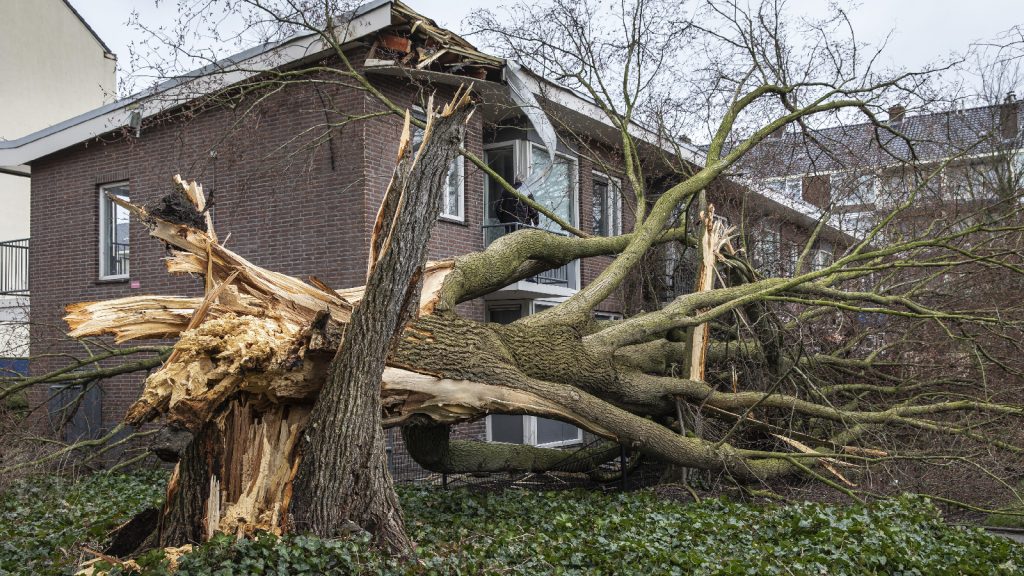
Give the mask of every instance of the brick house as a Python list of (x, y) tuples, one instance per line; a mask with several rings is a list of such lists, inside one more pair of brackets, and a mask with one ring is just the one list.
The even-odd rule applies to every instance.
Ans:
[[(743, 161), (748, 180), (770, 195), (790, 201), (801, 201), (822, 210), (832, 210), (834, 227), (859, 238), (906, 200), (918, 186), (912, 205), (901, 211), (887, 234), (921, 232), (936, 219), (954, 226), (975, 216), (978, 211), (1015, 195), (1024, 185), (1024, 158), (1023, 151), (1024, 120), (1017, 97), (1011, 92), (999, 103), (968, 108), (958, 107), (946, 111), (908, 115), (904, 105), (890, 106), (884, 127), (861, 122), (801, 133), (782, 130), (760, 144)], [(794, 257), (790, 249), (772, 250), (761, 250), (777, 262), (790, 262)], [(888, 132), (888, 126), (900, 133)]]
[[(335, 288), (363, 284), (371, 225), (392, 172), (402, 123), (375, 99), (352, 87), (335, 84), (294, 84), (268, 96), (252, 111), (243, 115), (250, 99), (233, 106), (214, 105), (192, 97), (188, 80), (168, 82), (144, 94), (111, 104), (24, 138), (0, 153), (0, 164), (13, 161), (32, 165), (32, 255), (29, 274), (33, 289), (32, 369), (37, 375), (59, 367), (64, 360), (45, 354), (81, 351), (81, 346), (64, 339), (63, 308), (69, 303), (151, 293), (201, 295), (203, 279), (167, 275), (162, 260), (163, 248), (105, 197), (106, 192), (128, 196), (133, 202), (152, 203), (168, 191), (174, 173), (201, 181), (213, 199), (218, 232), (231, 249), (263, 267), (302, 278), (313, 275)], [(534, 188), (537, 199), (579, 228), (599, 234), (614, 234), (632, 229), (629, 186), (618, 169), (616, 133), (598, 108), (582, 96), (476, 50), (454, 36), (463, 58), (449, 64), (439, 57), (418, 68), (402, 60), (422, 38), (412, 33), (414, 19), (434, 25), (399, 2), (377, 0), (356, 10), (350, 29), (360, 30), (345, 47), (376, 88), (404, 107), (422, 107), (429, 93), (440, 103), (470, 80), (480, 104), (465, 133), (465, 146), (507, 180), (544, 175)], [(510, 228), (495, 218), (499, 188), (476, 166), (459, 157), (451, 168), (445, 206), (430, 241), (429, 258), (441, 259), (480, 250)], [(611, 259), (602, 256), (576, 262), (461, 305), (461, 313), (478, 320), (508, 322), (563, 300), (595, 277)], [(553, 446), (580, 443), (583, 434), (574, 427), (532, 416), (494, 416), (462, 428), (463, 434), (495, 440)], [(743, 211), (780, 216), (806, 235), (815, 214), (723, 181), (710, 192), (734, 223)], [(333, 65), (316, 39), (299, 37), (245, 51), (232, 60), (247, 63), (247, 69)], [(118, 422), (141, 389), (140, 376), (109, 379), (96, 392), (93, 434)], [(550, 117), (558, 119), (559, 135), (553, 165), (545, 144), (543, 120), (518, 105), (508, 83), (525, 85)], [(316, 146), (294, 140), (297, 133), (339, 119), (339, 111), (371, 118), (326, 130)], [(612, 318), (628, 310), (631, 294), (609, 297), (597, 314)], [(217, 75), (213, 82), (231, 86), (251, 71)], [(702, 155), (695, 147), (684, 147), (684, 161), (698, 167)], [(32, 390), (33, 403), (47, 402), (49, 390)], [(558, 233), (543, 217), (536, 225)]]

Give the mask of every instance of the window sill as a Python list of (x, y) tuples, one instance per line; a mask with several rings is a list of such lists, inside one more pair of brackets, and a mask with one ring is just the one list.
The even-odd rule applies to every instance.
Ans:
[(438, 220), (442, 222), (464, 226), (468, 226), (465, 220), (450, 216), (440, 215), (442, 216), (438, 216)]
[(573, 440), (559, 441), (546, 443), (542, 443), (534, 444), (533, 447), (544, 448), (552, 448), (567, 447), (572, 446), (579, 445), (583, 443), (583, 439), (575, 439)]
[(109, 284), (128, 283), (131, 276), (125, 275), (123, 276), (111, 276), (99, 277), (95, 282), (98, 284)]

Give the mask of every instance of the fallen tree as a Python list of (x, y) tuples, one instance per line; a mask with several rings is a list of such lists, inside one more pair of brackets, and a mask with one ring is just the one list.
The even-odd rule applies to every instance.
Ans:
[[(732, 76), (737, 82), (717, 95), (724, 111), (716, 124), (703, 166), (681, 166), (654, 195), (644, 170), (652, 164), (665, 169), (666, 159), (645, 157), (633, 123), (634, 101), (616, 110), (613, 96), (592, 85), (592, 95), (621, 137), (626, 177), (636, 195), (634, 229), (618, 236), (592, 236), (567, 226), (568, 237), (527, 229), (503, 236), (480, 252), (418, 266), (429, 228), (398, 232), (405, 191), (431, 192), (445, 155), (435, 155), (429, 166), (416, 159), (432, 146), (428, 137), (411, 162), (400, 159), (373, 238), (367, 287), (336, 288), (259, 268), (219, 243), (198, 185), (179, 181), (167, 211), (122, 203), (172, 250), (167, 271), (205, 276), (204, 298), (145, 296), (72, 305), (67, 319), (75, 337), (111, 334), (118, 340), (176, 337), (174, 349), (127, 414), (126, 423), (135, 426), (160, 419), (166, 426), (154, 451), (177, 464), (165, 506), (136, 549), (203, 541), (218, 533), (281, 532), (312, 527), (326, 536), (363, 528), (399, 554), (409, 551), (382, 466), (379, 425), (401, 428), (408, 450), (421, 465), (438, 473), (566, 470), (564, 453), (536, 447), (453, 440), (449, 427), (493, 414), (525, 414), (552, 418), (578, 426), (611, 442), (586, 454), (582, 461), (597, 464), (614, 456), (620, 447), (679, 467), (711, 471), (739, 483), (759, 483), (798, 473), (817, 479), (855, 497), (857, 466), (900, 458), (943, 459), (946, 452), (902, 453), (907, 430), (1018, 455), (1021, 447), (990, 432), (1024, 413), (1019, 403), (956, 387), (963, 380), (916, 372), (881, 350), (868, 350), (860, 334), (805, 350), (806, 340), (827, 334), (832, 315), (863, 313), (907, 320), (948, 332), (951, 340), (970, 340), (979, 359), (990, 352), (983, 339), (971, 340), (949, 327), (969, 328), (1009, 340), (1021, 326), (1016, 310), (944, 306), (921, 296), (936, 274), (975, 266), (1016, 276), (1021, 227), (1018, 208), (951, 230), (881, 242), (887, 221), (856, 240), (831, 263), (810, 270), (799, 259), (792, 274), (765, 278), (729, 242), (730, 231), (715, 223), (710, 205), (699, 215), (685, 209), (770, 134), (813, 117), (845, 110), (863, 110), (880, 130), (896, 131), (871, 115), (881, 94), (917, 78), (911, 73), (873, 83), (874, 76), (840, 62), (827, 83), (766, 69)], [(486, 324), (458, 314), (457, 305), (580, 258), (615, 256), (594, 280), (557, 306), (507, 325)], [(653, 250), (669, 241), (700, 250), (701, 288), (619, 321), (595, 321), (592, 312), (626, 283)], [(339, 81), (357, 83), (390, 113), (406, 113), (352, 67), (338, 44)], [(331, 474), (331, 459), (351, 448), (341, 464), (371, 476), (318, 483), (307, 475)], [(769, 119), (740, 138), (742, 114), (766, 105)], [(872, 283), (874, 276), (912, 268), (924, 273), (905, 282)], [(308, 500), (331, 485), (343, 487), (313, 515)], [(686, 426), (687, 414), (697, 414), (717, 428)], [(368, 510), (351, 505), (364, 489), (374, 503)], [(744, 36), (757, 58), (775, 51)], [(390, 278), (378, 266), (387, 261), (404, 273)], [(787, 338), (795, 330), (811, 335), (795, 343)], [(392, 280), (387, 298), (373, 289)], [(642, 25), (629, 42), (643, 46)], [(464, 150), (460, 152), (482, 169), (487, 165)], [(334, 43), (329, 25), (318, 32)], [(282, 72), (280, 84), (299, 81)]]
[[(410, 454), (428, 469), (445, 472), (552, 470), (562, 458), (560, 452), (533, 447), (450, 440), (446, 427), (495, 413), (528, 414), (558, 419), (658, 460), (685, 467), (722, 472), (740, 482), (762, 481), (796, 472), (837, 479), (839, 486), (853, 486), (840, 470), (854, 462), (887, 458), (886, 448), (860, 442), (868, 432), (884, 428), (909, 428), (968, 438), (1019, 454), (1021, 448), (947, 419), (951, 413), (982, 413), (997, 417), (1019, 417), (1022, 407), (976, 399), (894, 402), (878, 408), (838, 402), (845, 390), (808, 389), (789, 395), (772, 389), (722, 391), (702, 380), (676, 377), (660, 369), (688, 354), (693, 340), (670, 338), (672, 331), (704, 325), (755, 300), (811, 300), (833, 308), (871, 303), (874, 310), (926, 319), (989, 322), (988, 318), (926, 308), (908, 297), (834, 289), (830, 281), (846, 266), (865, 266), (902, 247), (864, 248), (828, 267), (792, 278), (770, 278), (683, 295), (661, 310), (600, 326), (572, 305), (593, 294), (587, 288), (555, 309), (508, 325), (485, 324), (458, 316), (453, 305), (478, 295), (486, 286), (510, 282), (534, 270), (536, 252), (554, 243), (564, 258), (629, 250), (632, 234), (614, 239), (567, 239), (536, 230), (508, 235), (483, 252), (424, 266), (417, 308), (386, 357), (379, 393), (382, 425), (401, 426)], [(219, 243), (210, 223), (206, 230), (124, 203), (171, 250), (168, 271), (205, 275), (208, 289), (204, 298), (142, 296), (70, 306), (67, 319), (74, 337), (112, 333), (118, 340), (178, 337), (168, 361), (147, 379), (143, 394), (127, 413), (126, 424), (139, 425), (161, 417), (167, 425), (160, 454), (179, 461), (168, 488), (168, 501), (146, 546), (174, 546), (204, 540), (219, 532), (243, 535), (262, 530), (278, 533), (296, 528), (289, 510), (297, 498), (294, 483), (303, 463), (301, 440), (339, 349), (363, 344), (352, 338), (352, 312), (364, 303), (364, 288), (333, 290), (317, 282), (310, 284), (253, 265)], [(710, 439), (679, 434), (676, 400), (744, 430)], [(724, 230), (709, 225), (704, 257), (719, 259)], [(198, 213), (204, 208), (201, 187), (178, 180), (176, 185)], [(600, 448), (588, 456), (596, 463), (611, 458), (617, 451)], [(800, 371), (808, 359), (794, 358), (784, 372)], [(503, 278), (476, 272), (509, 270)], [(339, 415), (352, 405), (330, 405)], [(774, 439), (774, 448), (764, 450), (765, 438)], [(708, 349), (713, 366), (717, 342)], [(363, 408), (349, 418), (367, 416)], [(734, 342), (739, 353), (752, 353)]]

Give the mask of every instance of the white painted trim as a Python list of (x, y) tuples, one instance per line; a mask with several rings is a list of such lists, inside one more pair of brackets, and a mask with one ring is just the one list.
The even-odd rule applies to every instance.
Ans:
[(106, 249), (109, 241), (110, 224), (109, 219), (114, 217), (110, 210), (112, 203), (106, 196), (106, 191), (111, 188), (121, 186), (128, 186), (130, 198), (130, 182), (126, 180), (107, 183), (97, 186), (99, 209), (98, 227), (99, 231), (98, 240), (98, 279), (102, 281), (125, 280), (130, 277), (130, 262), (129, 266), (129, 272), (125, 274), (105, 274), (108, 253)]
[(623, 234), (622, 215), (623, 207), (621, 179), (596, 170), (592, 170), (592, 180), (594, 175), (610, 184), (615, 183), (615, 192), (617, 203), (615, 229), (609, 236), (615, 236)]
[[(528, 73), (520, 75), (524, 82), (534, 94), (563, 107), (585, 116), (592, 118), (610, 128), (619, 130), (610, 120), (605, 112), (590, 98), (571, 89), (544, 78), (532, 71), (524, 67)], [(680, 142), (678, 149), (668, 143), (654, 132), (632, 121), (630, 127), (630, 132), (639, 136), (644, 141), (674, 155), (678, 151), (683, 152), (682, 159), (702, 166), (706, 160), (705, 154), (696, 147)]]

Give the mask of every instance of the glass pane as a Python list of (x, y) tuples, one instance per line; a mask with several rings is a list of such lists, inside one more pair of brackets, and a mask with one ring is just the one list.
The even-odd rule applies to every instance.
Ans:
[(491, 428), (491, 441), (496, 442), (502, 442), (518, 444), (524, 444), (523, 423), (524, 416), (520, 415), (511, 415), (497, 414), (490, 416)]
[[(514, 153), (512, 146), (487, 150), (485, 156), (488, 166), (510, 184), (514, 184), (515, 178)], [(501, 194), (502, 186), (488, 175), (487, 184), (487, 210), (486, 219), (488, 224), (498, 224), (497, 213), (497, 207)]]
[[(571, 223), (575, 221), (575, 215), (573, 205), (573, 179), (572, 168), (574, 164), (564, 157), (556, 156), (554, 164), (549, 168), (549, 157), (547, 151), (540, 147), (531, 146), (532, 155), (531, 172), (531, 177), (528, 181), (528, 191), (534, 195), (535, 200), (544, 205), (561, 218)], [(542, 215), (540, 221), (540, 227), (559, 232), (559, 227)], [(536, 182), (535, 179), (545, 173), (542, 181)]]
[(105, 224), (104, 247), (105, 257), (102, 271), (105, 276), (124, 275), (128, 274), (129, 248), (129, 225), (130, 219), (128, 210), (114, 203), (106, 194), (118, 197), (129, 201), (128, 186), (124, 185), (106, 186), (101, 189), (104, 194), (103, 216), (106, 220)]
[(607, 217), (608, 213), (608, 186), (607, 182), (594, 179), (593, 191), (593, 235), (608, 235)]
[(509, 324), (517, 320), (522, 316), (521, 307), (517, 306), (513, 307), (493, 308), (489, 309), (489, 321), (492, 322), (502, 324)]
[(616, 235), (621, 234), (621, 193), (618, 185), (613, 181), (610, 186), (608, 198), (610, 218), (608, 228), (610, 231), (609, 235)]
[(545, 444), (555, 442), (561, 442), (574, 441), (579, 438), (578, 432), (578, 428), (572, 425), (556, 420), (539, 417), (537, 417), (537, 444)]
[(452, 164), (449, 169), (446, 196), (442, 210), (444, 214), (455, 217), (462, 217), (459, 207), (460, 185), (460, 167), (458, 163), (462, 161), (462, 157), (459, 156), (454, 159)]

